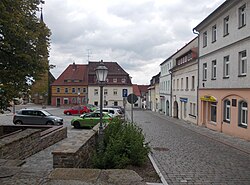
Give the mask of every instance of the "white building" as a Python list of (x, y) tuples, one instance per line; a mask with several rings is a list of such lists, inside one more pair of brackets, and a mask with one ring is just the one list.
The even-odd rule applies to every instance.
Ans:
[(160, 64), (160, 70), (161, 68), (160, 75), (159, 89), (160, 97), (160, 109), (165, 115), (169, 116), (173, 115), (171, 113), (172, 108), (171, 103), (172, 105), (171, 98), (171, 85), (172, 87), (171, 80), (171, 73), (168, 71), (172, 68), (173, 64), (173, 60), (172, 56), (170, 57)]
[(148, 88), (148, 101), (147, 106), (148, 104), (147, 108), (153, 111), (159, 112), (158, 111), (160, 110), (160, 105), (159, 107), (160, 102), (159, 87), (159, 81), (160, 73), (156, 74), (158, 75), (153, 76), (150, 82), (150, 86)]
[(249, 124), (250, 116), (249, 106), (250, 100), (250, 67), (249, 63), (250, 49), (250, 0), (227, 0), (199, 24), (193, 29), (199, 32), (199, 116), (198, 124), (205, 126), (211, 129), (226, 133), (232, 135), (250, 140), (250, 128)]
[(181, 119), (197, 124), (197, 88), (198, 80), (197, 82), (198, 74), (198, 66), (197, 62), (198, 54), (198, 37), (196, 37), (173, 55), (173, 59), (174, 65), (172, 69), (170, 70), (172, 74), (172, 108), (173, 106), (172, 113), (173, 117)]
[[(132, 85), (131, 80), (128, 73), (124, 71), (122, 67), (116, 62), (104, 62), (104, 64), (108, 69), (108, 73), (107, 80), (106, 84), (103, 89), (103, 98), (104, 102), (103, 105), (106, 106), (112, 106), (110, 105), (119, 106), (124, 106), (124, 105), (126, 98), (124, 97), (124, 93), (128, 95), (132, 93)], [(93, 104), (99, 106), (100, 104), (100, 88), (97, 82), (96, 77), (95, 70), (98, 66), (100, 62), (89, 62), (88, 69), (88, 102), (89, 104)]]

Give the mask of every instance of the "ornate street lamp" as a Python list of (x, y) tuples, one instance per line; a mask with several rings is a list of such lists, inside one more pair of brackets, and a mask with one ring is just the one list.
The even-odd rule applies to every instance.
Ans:
[(105, 84), (108, 73), (108, 68), (104, 65), (103, 60), (101, 60), (99, 65), (95, 70), (98, 83), (100, 87), (100, 119), (99, 134), (102, 134), (103, 130), (103, 122), (102, 118), (103, 110), (103, 87)]

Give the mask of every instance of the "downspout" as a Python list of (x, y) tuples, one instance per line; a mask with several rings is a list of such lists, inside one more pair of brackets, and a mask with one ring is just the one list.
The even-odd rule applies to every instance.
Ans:
[(198, 55), (198, 60), (197, 58), (198, 62), (198, 67), (197, 82), (198, 82), (197, 85), (197, 124), (198, 126), (199, 118), (199, 96), (198, 92), (199, 88), (199, 80), (200, 82), (199, 75), (199, 70), (200, 72), (199, 68), (200, 62), (199, 63), (200, 56), (200, 52), (199, 54), (200, 48), (200, 41), (199, 32), (196, 31), (194, 27), (193, 32), (193, 33), (197, 35), (198, 39), (198, 51), (197, 49)]

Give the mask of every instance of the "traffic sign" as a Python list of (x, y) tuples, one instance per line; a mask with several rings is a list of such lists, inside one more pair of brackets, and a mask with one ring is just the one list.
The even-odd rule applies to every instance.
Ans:
[(123, 89), (122, 92), (122, 97), (127, 97), (128, 95), (127, 96), (128, 90), (127, 89)]
[(129, 94), (127, 98), (127, 100), (130, 104), (134, 104), (136, 101), (137, 103), (138, 97), (134, 94)]

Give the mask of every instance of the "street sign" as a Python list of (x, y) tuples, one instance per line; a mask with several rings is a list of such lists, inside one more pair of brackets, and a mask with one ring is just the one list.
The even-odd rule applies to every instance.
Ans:
[(134, 94), (129, 94), (127, 98), (127, 100), (130, 104), (134, 104), (138, 99), (138, 97)]
[(127, 89), (123, 89), (122, 92), (122, 97), (127, 97), (128, 95), (127, 96), (128, 90)]

